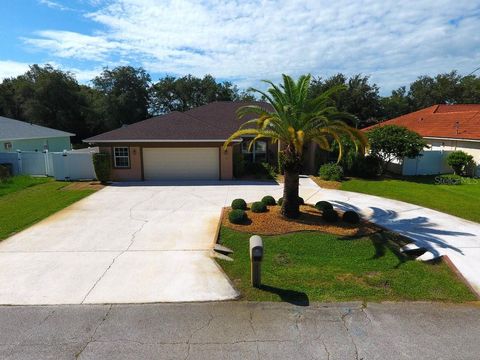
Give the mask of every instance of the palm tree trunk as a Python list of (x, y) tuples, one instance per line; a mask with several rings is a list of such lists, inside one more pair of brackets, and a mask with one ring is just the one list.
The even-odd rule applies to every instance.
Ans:
[(282, 215), (288, 218), (297, 218), (299, 215), (299, 203), (298, 199), (299, 195), (299, 172), (291, 169), (285, 169), (284, 176), (284, 186), (283, 201), (281, 211)]

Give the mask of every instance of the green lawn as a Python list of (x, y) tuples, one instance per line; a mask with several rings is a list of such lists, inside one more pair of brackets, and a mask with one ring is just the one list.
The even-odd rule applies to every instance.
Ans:
[(234, 250), (233, 262), (219, 260), (220, 264), (240, 292), (244, 300), (255, 301), (285, 301), (303, 304), (313, 301), (378, 301), (425, 300), (462, 302), (476, 299), (465, 284), (461, 282), (445, 263), (427, 264), (405, 258), (398, 252), (398, 240), (393, 234), (385, 232), (366, 237), (354, 239), (345, 239), (332, 235), (315, 232), (306, 232), (264, 237), (265, 256), (262, 265), (262, 280), (263, 288), (258, 289), (250, 287), (250, 277), (248, 241), (250, 234), (238, 232), (224, 227), (221, 231), (220, 238), (222, 244)]
[(439, 185), (435, 184), (434, 177), (415, 177), (407, 180), (399, 179), (372, 180), (352, 179), (341, 183), (341, 190), (351, 191), (375, 195), (407, 202), (427, 207), (447, 213), (476, 222), (480, 222), (480, 208), (479, 204), (480, 196), (480, 180), (474, 180), (472, 184), (454, 185)]
[(52, 180), (45, 177), (35, 177), (25, 176), (21, 176), (16, 176), (0, 182), (0, 196), (1, 196), (27, 188), (36, 185), (44, 183)]
[(75, 202), (91, 194), (94, 190), (61, 190), (70, 183), (59, 182), (46, 178), (41, 179), (37, 178), (30, 178), (31, 182), (23, 176), (19, 179), (13, 177), (10, 188), (6, 184), (2, 184), (2, 196), (0, 196), (0, 241), (17, 232), (18, 232)]

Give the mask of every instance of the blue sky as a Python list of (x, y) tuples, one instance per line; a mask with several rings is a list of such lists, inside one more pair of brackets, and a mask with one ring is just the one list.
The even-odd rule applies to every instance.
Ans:
[(401, 85), (406, 85), (422, 74), (434, 74), (456, 69), (464, 75), (480, 66), (480, 1), (468, 0), (381, 1), (313, 0), (298, 1), (206, 0), (2, 0), (2, 18), (0, 22), (0, 79), (21, 74), (33, 63), (49, 63), (64, 70), (72, 71), (81, 82), (88, 82), (106, 66), (111, 67), (127, 64), (145, 67), (154, 81), (165, 74), (181, 75), (189, 73), (199, 76), (209, 73), (221, 80), (231, 80), (243, 87), (258, 86), (260, 79), (278, 80), (282, 72), (297, 76), (305, 72), (324, 77), (340, 72), (350, 75), (357, 73), (368, 75), (381, 87), (381, 93), (386, 94)]

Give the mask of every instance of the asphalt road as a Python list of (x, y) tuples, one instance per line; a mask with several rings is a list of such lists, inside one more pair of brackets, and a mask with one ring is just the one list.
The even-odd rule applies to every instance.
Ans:
[(480, 359), (480, 306), (431, 303), (370, 303), (365, 306), (360, 303), (314, 304), (304, 307), (281, 303), (217, 302), (213, 303), (121, 305), (11, 306), (0, 307), (0, 359), (185, 359), (425, 359)]

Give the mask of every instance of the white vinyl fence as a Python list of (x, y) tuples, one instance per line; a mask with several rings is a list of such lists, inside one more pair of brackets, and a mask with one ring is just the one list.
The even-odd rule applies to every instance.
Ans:
[(411, 159), (405, 157), (403, 164), (403, 175), (430, 175), (443, 174), (452, 172), (452, 169), (448, 165), (446, 159), (449, 153), (448, 151), (438, 151), (422, 151), (421, 156)]
[(53, 177), (57, 180), (89, 180), (96, 179), (93, 163), (93, 153), (96, 151), (78, 151), (48, 152), (20, 151), (16, 153), (0, 153), (0, 164), (11, 164), (13, 175), (22, 174), (38, 176), (49, 176)]

